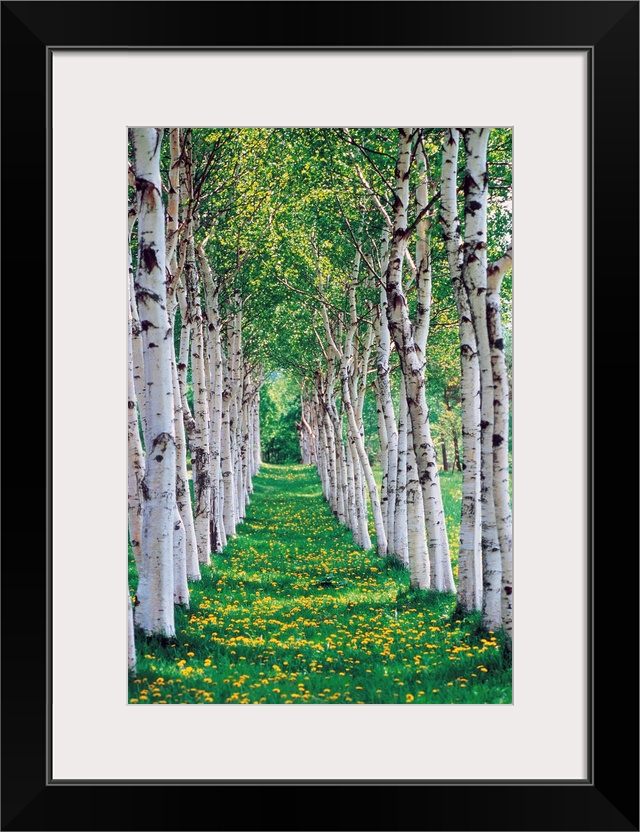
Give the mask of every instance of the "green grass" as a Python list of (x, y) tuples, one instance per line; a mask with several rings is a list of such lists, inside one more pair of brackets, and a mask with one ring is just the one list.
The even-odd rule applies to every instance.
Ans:
[[(352, 535), (337, 523), (324, 500), (315, 469), (301, 466), (264, 466), (255, 480), (255, 492), (245, 520), (223, 554), (214, 556), (211, 567), (202, 567), (202, 581), (191, 584), (190, 609), (176, 608), (176, 638), (169, 640), (137, 636), (137, 676), (129, 679), (129, 702), (170, 703), (511, 703), (511, 671), (499, 635), (479, 630), (479, 617), (456, 618), (454, 595), (409, 591), (408, 572), (395, 562), (383, 560), (354, 546)], [(459, 504), (459, 474), (442, 476), (446, 513), (456, 518)], [(137, 578), (134, 564), (130, 558), (130, 585), (134, 591)]]

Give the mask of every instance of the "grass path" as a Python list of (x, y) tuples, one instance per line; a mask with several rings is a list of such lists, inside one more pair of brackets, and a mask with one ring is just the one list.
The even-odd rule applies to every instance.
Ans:
[[(129, 683), (129, 702), (169, 704), (182, 703), (505, 703), (511, 701), (511, 673), (496, 635), (478, 630), (478, 617), (454, 618), (455, 599), (452, 595), (409, 591), (407, 571), (353, 545), (352, 535), (337, 523), (323, 498), (315, 469), (301, 466), (265, 466), (254, 480), (255, 491), (245, 520), (223, 554), (214, 556), (211, 567), (204, 567), (202, 580), (191, 585), (191, 609), (176, 609), (176, 639), (138, 639), (138, 674)], [(130, 586), (136, 586), (135, 564), (130, 563)]]

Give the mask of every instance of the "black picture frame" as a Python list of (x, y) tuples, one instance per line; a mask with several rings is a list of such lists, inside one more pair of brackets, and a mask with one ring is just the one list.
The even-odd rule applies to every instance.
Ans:
[[(638, 105), (638, 2), (577, 2), (242, 2), (2, 2), (3, 199), (5, 288), (17, 303), (21, 286), (42, 299), (40, 314), (32, 317), (32, 332), (43, 332), (37, 386), (43, 391), (44, 407), (18, 407), (19, 456), (10, 470), (22, 472), (20, 500), (45, 519), (41, 549), (27, 552), (20, 536), (6, 546), (3, 560), (2, 830), (145, 830), (230, 828), (247, 829), (604, 830), (638, 830), (638, 558), (636, 513), (617, 473), (634, 465), (634, 424), (629, 425), (630, 401), (636, 400), (629, 367), (637, 353)], [(543, 781), (395, 781), (107, 782), (56, 782), (49, 779), (51, 511), (51, 306), (49, 180), (50, 57), (54, 48), (137, 48), (456, 49), (583, 49), (589, 53), (591, 86), (589, 324), (589, 497), (590, 690), (589, 772), (585, 782)], [(37, 666), (38, 686), (20, 682), (20, 663)], [(19, 385), (18, 357), (10, 353), (9, 387), (14, 396)], [(166, 24), (172, 12), (180, 23), (197, 19), (192, 29)], [(149, 26), (148, 6), (155, 5), (159, 12)], [(25, 438), (37, 436), (37, 454)], [(31, 217), (29, 240), (25, 234), (25, 217)], [(21, 495), (26, 482), (34, 496)], [(238, 21), (237, 25), (219, 25), (220, 20)]]

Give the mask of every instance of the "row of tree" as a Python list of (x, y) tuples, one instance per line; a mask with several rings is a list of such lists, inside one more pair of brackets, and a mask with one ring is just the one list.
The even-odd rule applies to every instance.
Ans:
[[(484, 627), (512, 632), (512, 567), (508, 445), (509, 392), (501, 319), (500, 283), (511, 263), (510, 247), (497, 262), (487, 265), (487, 210), (489, 183), (487, 152), (489, 128), (464, 128), (465, 172), (461, 187), (464, 194), (464, 230), (457, 211), (459, 129), (444, 131), (439, 182), (431, 181), (425, 134), (420, 129), (400, 128), (395, 170), (386, 203), (373, 191), (358, 164), (354, 165), (363, 186), (384, 219), (376, 258), (365, 251), (365, 232), (351, 233), (355, 249), (354, 266), (346, 288), (347, 306), (330, 320), (330, 306), (324, 296), (320, 251), (314, 242), (319, 274), (319, 309), (325, 334), (321, 348), (327, 366), (315, 375), (313, 391), (301, 413), (300, 434), (302, 460), (317, 464), (326, 497), (339, 520), (353, 530), (355, 540), (366, 549), (370, 547), (365, 484), (368, 491), (379, 555), (394, 554), (409, 567), (413, 587), (455, 591), (435, 447), (432, 439), (425, 379), (432, 296), (432, 232), (436, 205), (449, 268), (449, 281), (455, 297), (459, 334), (463, 451), (463, 476), (457, 601), (463, 610), (482, 609)], [(375, 384), (382, 479), (380, 496), (364, 445), (362, 411), (371, 355), (375, 347)], [(389, 379), (392, 346), (399, 357), (401, 385), (398, 413), (394, 409)], [(414, 216), (410, 219), (410, 182), (415, 183)], [(362, 284), (369, 290), (358, 307), (357, 290)], [(403, 282), (403, 264), (408, 263), (409, 281)], [(408, 303), (407, 288), (414, 288), (414, 303)], [(411, 236), (416, 235), (413, 258), (409, 249)], [(372, 299), (371, 291), (379, 286), (379, 301)], [(368, 276), (359, 274), (364, 259)]]
[[(444, 392), (446, 410), (451, 414), (450, 397), (459, 394), (462, 431), (463, 494), (457, 592), (461, 609), (482, 609), (485, 627), (511, 632), (511, 527), (509, 489), (509, 369), (507, 360), (509, 305), (501, 305), (501, 281), (510, 267), (510, 131), (475, 128), (438, 130), (416, 129), (136, 129), (131, 130), (129, 453), (129, 508), (130, 538), (139, 574), (134, 623), (146, 633), (174, 634), (173, 604), (188, 604), (188, 585), (242, 521), (260, 459), (260, 388), (266, 373), (295, 376), (300, 388), (298, 435), (302, 462), (317, 465), (325, 494), (339, 521), (350, 527), (359, 546), (371, 547), (370, 515), (379, 555), (393, 554), (407, 564), (414, 587), (455, 591), (431, 419), (435, 381)], [(378, 446), (383, 485), (378, 492), (369, 450)], [(365, 434), (367, 408), (373, 408), (375, 437)], [(193, 498), (189, 499), (188, 465), (192, 468)]]
[[(188, 581), (200, 580), (200, 564), (210, 565), (211, 552), (220, 552), (244, 518), (254, 476), (260, 466), (259, 392), (261, 381), (260, 370), (245, 360), (242, 341), (243, 319), (242, 293), (234, 286), (234, 274), (216, 275), (208, 261), (205, 244), (206, 226), (198, 209), (211, 173), (211, 162), (194, 167), (191, 129), (170, 128), (165, 182), (161, 173), (164, 129), (136, 128), (130, 131), (132, 159), (130, 173), (133, 195), (129, 210), (130, 262), (128, 425), (129, 461), (128, 507), (130, 540), (138, 572), (135, 612), (130, 610), (130, 623), (148, 634), (175, 635), (174, 604), (189, 605)], [(131, 626), (129, 663), (135, 663)], [(190, 463), (193, 495), (189, 486)]]

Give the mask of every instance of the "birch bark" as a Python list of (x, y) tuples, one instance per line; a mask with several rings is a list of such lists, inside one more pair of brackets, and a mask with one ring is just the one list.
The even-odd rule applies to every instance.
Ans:
[(130, 672), (135, 673), (136, 669), (136, 657), (134, 631), (133, 610), (129, 589), (127, 587), (127, 627), (128, 649), (128, 668)]
[(133, 359), (133, 308), (135, 301), (132, 294), (133, 286), (133, 270), (131, 256), (129, 252), (129, 276), (128, 280), (129, 294), (129, 309), (128, 358), (128, 504), (129, 537), (137, 568), (140, 568), (142, 528), (142, 497), (141, 486), (144, 476), (144, 454), (142, 448), (138, 418), (138, 405), (135, 391)]
[(466, 128), (463, 132), (466, 157), (465, 196), (465, 239), (463, 249), (462, 277), (469, 299), (479, 356), (481, 400), (481, 467), (482, 550), (483, 564), (483, 602), (482, 623), (485, 629), (501, 629), (502, 562), (495, 513), (493, 477), (494, 394), (495, 390), (488, 333), (486, 296), (487, 286), (486, 219), (488, 180), (486, 156), (490, 128)]
[(417, 589), (428, 589), (431, 585), (431, 577), (432, 573), (425, 531), (423, 499), (419, 481), (410, 420), (407, 420), (406, 487), (406, 505), (407, 547), (410, 576), (410, 585)]
[(478, 350), (468, 294), (462, 279), (462, 250), (461, 227), (457, 209), (457, 186), (459, 131), (453, 127), (446, 131), (443, 146), (440, 221), (444, 239), (457, 309), (460, 343), (463, 474), (458, 573), (458, 605), (464, 611), (482, 608), (482, 558), (480, 534), (481, 522), (480, 488), (481, 424), (480, 376)]
[(193, 232), (190, 228), (187, 257), (184, 271), (187, 296), (187, 311), (191, 332), (191, 359), (194, 401), (194, 418), (193, 429), (189, 437), (190, 443), (194, 492), (194, 517), (199, 563), (210, 564), (211, 545), (210, 540), (211, 483), (210, 478), (208, 389), (205, 368), (205, 349), (202, 312), (200, 296), (200, 282), (196, 262)]
[(141, 321), (146, 396), (146, 466), (142, 489), (144, 496), (140, 566), (135, 623), (146, 633), (173, 636), (175, 632), (173, 590), (173, 521), (175, 505), (176, 453), (173, 420), (174, 415), (171, 370), (172, 353), (171, 330), (168, 315), (165, 276), (165, 240), (164, 213), (161, 194), (160, 153), (163, 130), (158, 128), (131, 128), (130, 133), (133, 150), (136, 185), (140, 208), (138, 227), (139, 251), (135, 290)]
[(386, 278), (389, 329), (397, 348), (407, 392), (407, 401), (413, 434), (413, 442), (423, 499), (430, 557), (435, 560), (437, 573), (440, 577), (436, 588), (455, 591), (453, 582), (435, 454), (429, 428), (429, 410), (426, 402), (423, 352), (415, 340), (402, 285), (402, 264), (409, 234), (407, 219), (412, 134), (412, 128), (400, 128), (398, 158), (395, 177), (395, 197), (392, 240)]
[(394, 543), (393, 552), (404, 564), (409, 565), (408, 538), (407, 497), (406, 493), (407, 477), (408, 420), (409, 420), (404, 379), (402, 379), (401, 384), (398, 420), (398, 438), (395, 497), (394, 516)]
[(210, 355), (209, 380), (210, 408), (210, 488), (211, 500), (210, 523), (210, 543), (212, 551), (221, 552), (226, 544), (226, 537), (224, 533), (221, 481), (222, 400), (223, 376), (223, 365), (221, 327), (218, 300), (218, 289), (203, 247), (199, 245), (197, 253), (204, 280), (206, 306), (208, 351)]
[(191, 360), (193, 391), (193, 422), (188, 422), (194, 494), (194, 519), (199, 563), (210, 565), (211, 542), (210, 537), (211, 492), (209, 438), (209, 399), (206, 369), (206, 348), (202, 309), (200, 279), (196, 262), (194, 215), (194, 184), (192, 162), (192, 130), (187, 129), (184, 136), (183, 163), (181, 170), (181, 200), (186, 209), (183, 219), (186, 237), (186, 255), (184, 269), (184, 281), (186, 293), (186, 312), (191, 334)]
[(509, 430), (509, 388), (502, 327), (500, 289), (502, 279), (511, 266), (512, 256), (510, 248), (505, 255), (488, 269), (487, 282), (487, 322), (494, 386), (494, 413), (493, 458), (494, 492), (497, 530), (500, 546), (502, 570), (502, 585), (501, 604), (502, 626), (510, 643), (512, 637), (513, 621), (512, 605), (513, 599), (512, 538), (512, 524), (509, 476), (508, 440)]

